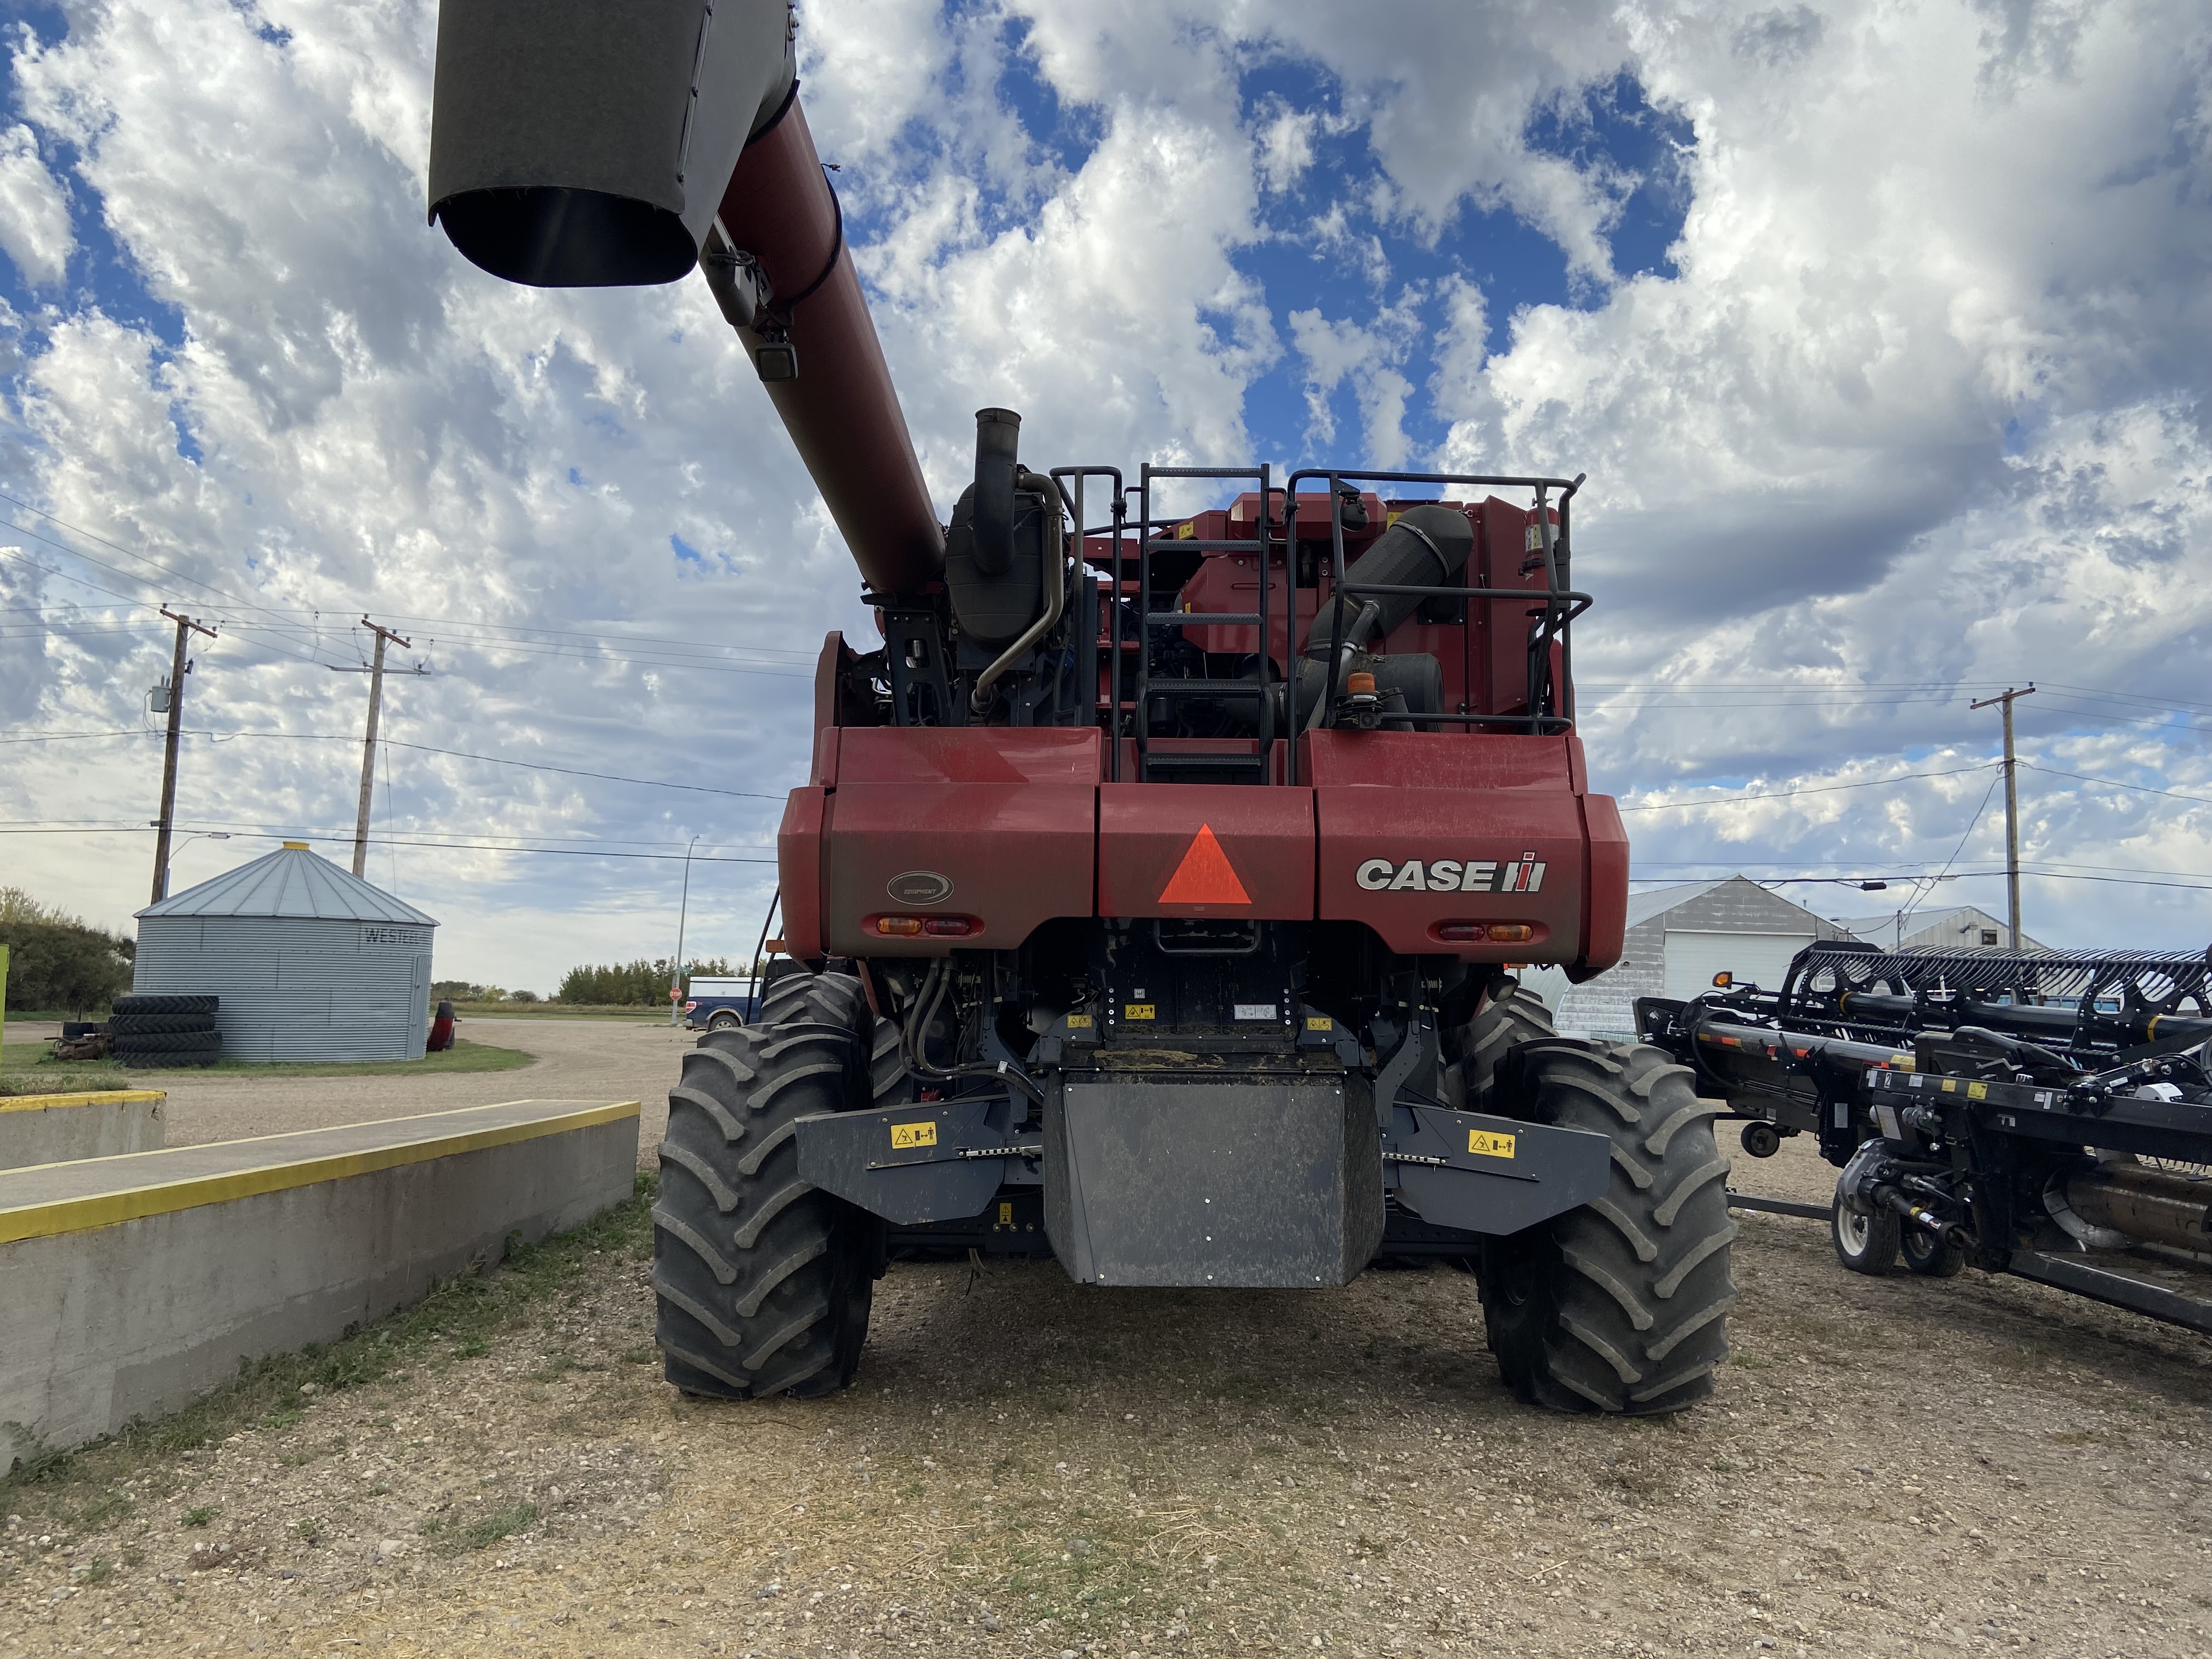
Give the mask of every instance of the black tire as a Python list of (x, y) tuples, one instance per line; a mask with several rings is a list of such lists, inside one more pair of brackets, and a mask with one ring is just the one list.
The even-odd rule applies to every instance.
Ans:
[(198, 1013), (157, 1014), (148, 1013), (131, 1013), (114, 1015), (108, 1026), (109, 1035), (119, 1038), (146, 1036), (184, 1034), (206, 1034), (216, 1030), (214, 1015)]
[(1507, 1385), (1524, 1401), (1562, 1411), (1650, 1414), (1676, 1411), (1711, 1395), (1715, 1369), (1727, 1355), (1726, 1314), (1735, 1299), (1729, 1251), (1738, 1226), (1728, 1215), (1725, 1180), (1729, 1161), (1717, 1152), (1711, 1121), (1724, 1107), (1697, 1098), (1691, 1073), (1658, 1048), (1639, 1044), (1609, 1045), (1556, 1038), (1522, 1046), (1498, 1082), (1502, 1099), (1522, 1109), (1513, 1115), (1607, 1134), (1613, 1145), (1610, 1188), (1603, 1197), (1486, 1249), (1481, 1281), (1489, 1341)]
[(1753, 1158), (1764, 1159), (1777, 1155), (1783, 1138), (1775, 1125), (1764, 1120), (1753, 1120), (1745, 1123), (1739, 1134), (1740, 1143), (1746, 1152)]
[(110, 1052), (121, 1058), (148, 1053), (183, 1054), (219, 1052), (222, 1035), (210, 1028), (191, 1031), (174, 1031), (146, 1035), (112, 1035), (109, 1039)]
[(1932, 1278), (1952, 1278), (1962, 1272), (1967, 1262), (1964, 1248), (1919, 1226), (1906, 1226), (1900, 1229), (1901, 1252), (1905, 1267), (1917, 1275)]
[(708, 1029), (711, 1031), (728, 1030), (740, 1028), (743, 1023), (740, 1017), (732, 1012), (725, 1011), (711, 1015), (708, 1022)]
[(117, 1015), (162, 1014), (191, 1014), (210, 1015), (219, 1012), (219, 998), (213, 994), (127, 994), (115, 999), (112, 1006), (112, 1012)]
[(221, 1057), (219, 1051), (210, 1049), (176, 1051), (155, 1049), (115, 1054), (113, 1057), (129, 1069), (173, 1070), (202, 1068), (213, 1066)]
[(823, 974), (779, 980), (754, 1026), (708, 1033), (685, 1057), (661, 1148), (653, 1281), (658, 1301), (657, 1335), (668, 1381), (690, 1395), (726, 1399), (825, 1395), (848, 1386), (857, 1370), (883, 1246), (881, 1223), (799, 1179), (791, 1124), (799, 1117), (866, 1103), (864, 1041), (872, 1018), (854, 979)]
[(1856, 1215), (1843, 1202), (1840, 1186), (1832, 1204), (1831, 1229), (1832, 1245), (1841, 1265), (1852, 1272), (1875, 1276), (1887, 1275), (1893, 1270), (1900, 1249), (1901, 1218), (1885, 1206), (1876, 1206), (1869, 1215)]
[(1460, 1031), (1462, 1073), (1470, 1109), (1482, 1109), (1478, 1103), (1492, 1091), (1498, 1067), (1514, 1045), (1558, 1035), (1549, 1011), (1540, 999), (1512, 979), (1502, 977), (1491, 987), (1491, 994)]

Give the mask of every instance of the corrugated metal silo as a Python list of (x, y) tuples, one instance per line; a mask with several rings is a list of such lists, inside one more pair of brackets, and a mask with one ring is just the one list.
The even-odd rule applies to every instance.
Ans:
[(224, 1055), (250, 1060), (385, 1060), (419, 1059), (425, 1053), (434, 919), (313, 854), (304, 842), (287, 842), (283, 848), (141, 910), (133, 989), (140, 994), (216, 994)]

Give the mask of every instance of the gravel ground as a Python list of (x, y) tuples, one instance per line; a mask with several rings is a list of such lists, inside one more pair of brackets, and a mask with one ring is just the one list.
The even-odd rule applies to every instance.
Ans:
[[(2011, 1279), (1869, 1279), (1841, 1272), (1817, 1223), (1747, 1214), (1737, 1249), (1734, 1354), (1714, 1401), (1668, 1420), (1562, 1419), (1518, 1407), (1498, 1383), (1472, 1280), (1451, 1270), (1377, 1272), (1331, 1292), (1146, 1292), (1073, 1285), (1055, 1266), (896, 1265), (880, 1285), (860, 1386), (828, 1401), (720, 1405), (684, 1401), (658, 1381), (643, 1220), (487, 1341), (456, 1326), (409, 1375), (313, 1396), (190, 1455), (149, 1453), (104, 1487), (9, 1489), (0, 1546), (0, 1656), (116, 1652), (612, 1656), (1146, 1655), (2027, 1654), (2161, 1659), (2212, 1651), (2212, 1341)], [(1832, 1175), (1800, 1140), (1765, 1164), (1738, 1157), (1737, 1185), (1775, 1195), (1823, 1198)]]

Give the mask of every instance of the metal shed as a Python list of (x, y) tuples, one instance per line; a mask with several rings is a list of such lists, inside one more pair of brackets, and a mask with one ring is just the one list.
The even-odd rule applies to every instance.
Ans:
[(143, 994), (216, 994), (221, 999), (217, 1018), (225, 1056), (252, 1060), (392, 1060), (419, 1059), (425, 1053), (434, 919), (315, 854), (305, 842), (286, 842), (283, 848), (139, 911), (134, 991)]
[(1848, 930), (1738, 875), (1630, 895), (1623, 958), (1614, 969), (1580, 986), (1569, 986), (1556, 969), (1525, 974), (1521, 977), (1552, 1006), (1561, 1030), (1621, 1039), (1634, 1037), (1633, 1000), (1643, 995), (1686, 999), (1709, 988), (1715, 973), (1724, 970), (1771, 989), (1778, 985), (1792, 957), (1816, 939), (1850, 939)]

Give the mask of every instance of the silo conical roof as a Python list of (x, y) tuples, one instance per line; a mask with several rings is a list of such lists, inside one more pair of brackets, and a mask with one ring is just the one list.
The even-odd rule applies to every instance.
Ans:
[(283, 848), (136, 912), (137, 918), (270, 917), (382, 922), (435, 927), (436, 920), (319, 855), (303, 843), (287, 843)]

